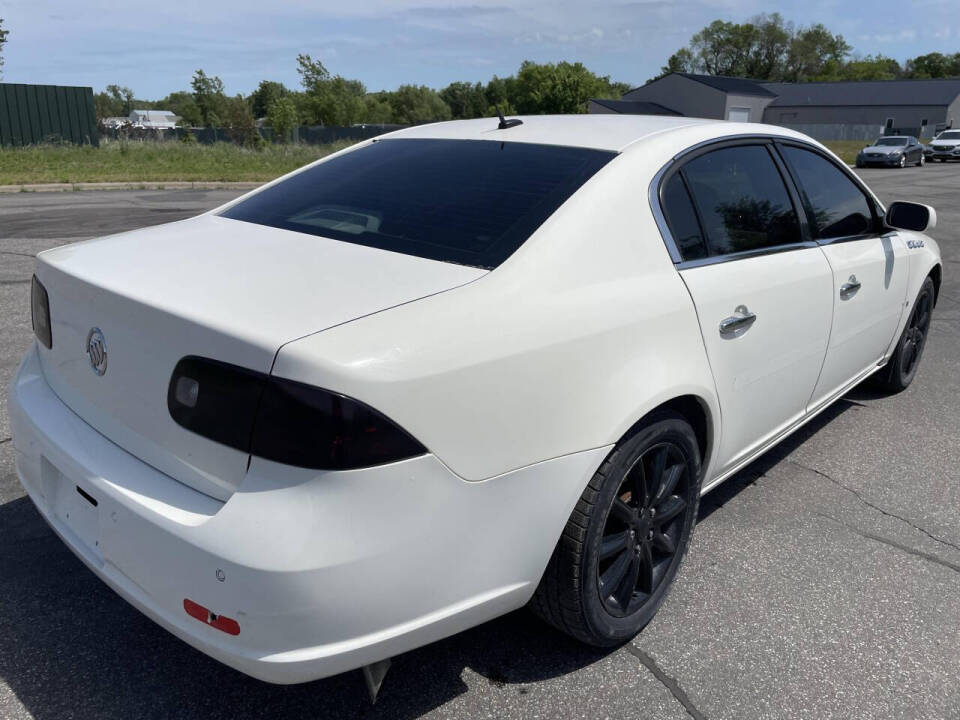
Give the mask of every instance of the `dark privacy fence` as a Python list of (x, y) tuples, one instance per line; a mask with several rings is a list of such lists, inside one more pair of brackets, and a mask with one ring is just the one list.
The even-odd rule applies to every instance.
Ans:
[[(287, 141), (305, 144), (325, 144), (342, 140), (357, 142), (408, 126), (391, 124), (366, 124), (346, 127), (334, 126), (300, 126), (293, 129)], [(187, 131), (184, 127), (167, 130), (154, 130), (139, 128), (124, 127), (115, 129), (111, 128), (101, 128), (100, 132), (103, 137), (116, 140), (122, 139), (135, 140), (180, 140)], [(188, 130), (200, 144), (211, 144), (217, 142), (237, 142), (236, 134), (226, 128), (193, 128)], [(258, 131), (265, 140), (271, 141), (275, 139), (273, 130), (269, 127), (262, 127)]]
[(0, 83), (0, 146), (15, 146), (49, 142), (68, 142), (98, 146), (98, 136), (94, 110), (92, 87), (75, 87)]

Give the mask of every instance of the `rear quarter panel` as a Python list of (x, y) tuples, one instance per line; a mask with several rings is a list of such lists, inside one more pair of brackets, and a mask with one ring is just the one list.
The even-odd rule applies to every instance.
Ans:
[(616, 442), (645, 413), (668, 399), (689, 393), (698, 397), (714, 421), (720, 417), (693, 303), (669, 257), (647, 202), (647, 185), (674, 145), (665, 144), (650, 163), (648, 153), (625, 153), (613, 160), (549, 219), (508, 261), (483, 278), (463, 287), (321, 332), (282, 347), (277, 356), (273, 374), (342, 392), (370, 404), (400, 424), (460, 476), (471, 481), (484, 479), (536, 462)]

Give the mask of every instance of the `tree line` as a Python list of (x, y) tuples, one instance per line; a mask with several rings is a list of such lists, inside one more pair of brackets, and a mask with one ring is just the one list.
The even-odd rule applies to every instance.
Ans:
[(188, 90), (174, 92), (157, 101), (138, 99), (130, 88), (112, 84), (94, 95), (96, 117), (128, 116), (132, 109), (160, 109), (172, 111), (182, 118), (182, 125), (193, 127), (254, 128), (256, 119), (263, 118), (278, 137), (285, 138), (296, 125), (350, 126), (356, 124), (414, 124), (442, 120), (491, 116), (500, 111), (506, 114), (562, 114), (586, 112), (589, 98), (619, 98), (631, 86), (591, 72), (580, 62), (538, 63), (523, 61), (516, 74), (506, 77), (494, 77), (486, 83), (454, 82), (439, 90), (422, 85), (403, 85), (392, 91), (369, 92), (362, 81), (332, 74), (320, 60), (303, 53), (296, 60), (301, 87), (292, 89), (277, 81), (263, 80), (250, 95), (228, 95), (220, 78), (199, 70), (194, 73)]
[(919, 79), (960, 77), (960, 53), (948, 54), (933, 52), (908, 59), (903, 63), (882, 54), (856, 56), (842, 35), (833, 33), (820, 23), (801, 28), (786, 20), (778, 13), (758, 15), (744, 24), (716, 20), (692, 36), (690, 43), (670, 56), (658, 77), (673, 72), (687, 72), (742, 77), (765, 81), (799, 82), (820, 81)]

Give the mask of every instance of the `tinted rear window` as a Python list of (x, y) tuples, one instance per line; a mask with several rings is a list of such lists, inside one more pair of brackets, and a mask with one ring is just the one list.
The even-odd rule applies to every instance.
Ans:
[(493, 269), (512, 254), (574, 192), (616, 154), (581, 148), (491, 141), (459, 140), (385, 139), (319, 164), (265, 190), (221, 213), (225, 217), (300, 232), (432, 259)]

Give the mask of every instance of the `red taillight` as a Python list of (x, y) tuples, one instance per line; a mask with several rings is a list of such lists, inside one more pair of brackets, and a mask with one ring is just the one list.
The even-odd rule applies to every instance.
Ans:
[(184, 609), (188, 615), (216, 629), (231, 635), (238, 635), (240, 632), (239, 624), (234, 620), (221, 615), (214, 614), (206, 608), (186, 598), (182, 601)]

